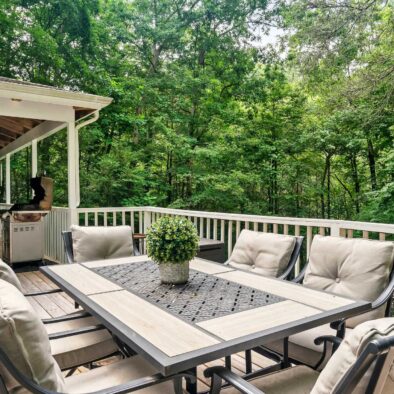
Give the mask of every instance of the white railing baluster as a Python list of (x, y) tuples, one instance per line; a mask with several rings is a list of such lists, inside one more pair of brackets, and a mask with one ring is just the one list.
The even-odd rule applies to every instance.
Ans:
[(211, 220), (209, 217), (206, 221), (206, 238), (209, 239), (211, 238)]
[(228, 223), (228, 259), (231, 255), (232, 251), (232, 232), (233, 222), (230, 220)]
[(204, 236), (204, 218), (200, 218), (200, 225), (199, 232), (200, 238), (203, 238)]
[(311, 226), (307, 226), (307, 259), (309, 259), (309, 256), (312, 242), (313, 234), (312, 230), (313, 230)]
[(263, 223), (263, 232), (268, 232), (268, 223)]
[(217, 219), (214, 219), (213, 224), (213, 239), (216, 240), (218, 239), (218, 234), (217, 223), (218, 225)]
[(134, 227), (135, 229), (135, 222), (134, 211), (130, 211), (130, 224), (132, 232), (133, 233), (135, 232)]
[(116, 226), (117, 222), (117, 213), (115, 212), (114, 211), (112, 217), (113, 215), (113, 221), (112, 225), (115, 226)]
[(221, 220), (220, 223), (221, 221), (220, 239), (221, 242), (225, 242), (225, 220)]
[(85, 226), (88, 226), (88, 212), (85, 212), (84, 219), (85, 217)]
[(277, 234), (278, 232), (278, 223), (274, 223), (273, 226), (273, 233)]
[[(300, 256), (299, 256), (296, 262), (295, 267), (295, 276), (299, 275), (299, 274), (301, 270), (301, 260)], [(300, 236), (300, 227), (299, 225), (295, 225), (294, 232), (295, 232), (295, 236)]]
[(367, 231), (363, 231), (363, 237), (364, 239), (368, 239), (369, 237), (369, 232)]
[(235, 240), (237, 240), (239, 238), (240, 232), (240, 221), (236, 221), (236, 236)]
[(108, 222), (107, 224), (107, 213), (105, 210), (103, 218), (103, 225), (106, 226), (107, 226)]
[(288, 235), (289, 233), (289, 226), (288, 224), (284, 224), (283, 227), (283, 234)]
[(253, 225), (253, 229), (254, 231), (258, 231), (258, 222), (254, 222)]

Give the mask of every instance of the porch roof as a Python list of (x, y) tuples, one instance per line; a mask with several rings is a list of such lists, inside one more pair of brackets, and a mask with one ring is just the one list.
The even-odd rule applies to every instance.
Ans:
[(34, 140), (42, 139), (62, 129), (66, 123), (78, 121), (103, 108), (111, 103), (111, 98), (99, 96), (33, 83), (2, 77), (0, 77), (0, 159), (7, 154), (15, 152), (28, 145)]

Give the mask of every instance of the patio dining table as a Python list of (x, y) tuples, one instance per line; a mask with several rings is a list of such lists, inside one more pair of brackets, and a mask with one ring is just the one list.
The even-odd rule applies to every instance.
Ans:
[[(198, 365), (277, 340), (286, 339), (291, 335), (330, 322), (366, 311), (372, 306), (369, 302), (349, 299), (325, 292), (313, 290), (294, 283), (265, 277), (246, 271), (236, 270), (228, 266), (197, 258), (190, 263), (190, 278), (188, 284), (175, 286), (161, 284), (157, 266), (145, 255), (125, 258), (41, 267), (42, 272), (96, 318), (124, 343), (148, 361), (164, 376), (187, 371), (195, 372)], [(195, 385), (189, 385), (189, 391), (195, 391)]]

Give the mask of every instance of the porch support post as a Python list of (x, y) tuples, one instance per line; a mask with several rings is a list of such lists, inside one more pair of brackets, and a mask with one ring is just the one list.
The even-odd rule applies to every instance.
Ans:
[(12, 155), (8, 154), (6, 156), (6, 204), (11, 204), (11, 177), (10, 160), (11, 156)]
[(77, 167), (76, 163), (77, 157), (76, 150), (78, 147), (77, 138), (77, 131), (75, 125), (75, 121), (67, 122), (68, 148), (68, 204), (70, 211), (70, 225), (74, 224), (78, 224), (78, 219), (76, 210), (78, 202), (77, 179)]
[(33, 139), (35, 140), (32, 140), (32, 148), (31, 152), (32, 158), (32, 177), (36, 177), (37, 176), (38, 166), (38, 160), (37, 139)]

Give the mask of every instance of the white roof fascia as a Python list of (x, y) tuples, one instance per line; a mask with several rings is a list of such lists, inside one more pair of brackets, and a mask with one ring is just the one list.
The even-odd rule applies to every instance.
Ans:
[(9, 82), (4, 81), (0, 81), (0, 97), (18, 100), (24, 100), (37, 102), (57, 104), (61, 105), (94, 109), (101, 109), (112, 103), (112, 98), (94, 95), (78, 92), (56, 89), (49, 87), (32, 85), (28, 85)]

